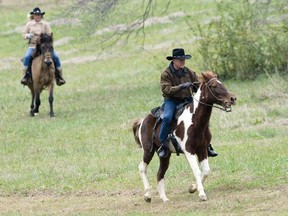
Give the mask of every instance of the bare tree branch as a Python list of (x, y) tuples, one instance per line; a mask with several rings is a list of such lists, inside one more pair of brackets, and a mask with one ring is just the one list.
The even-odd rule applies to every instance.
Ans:
[[(124, 38), (123, 44), (127, 43), (132, 35), (139, 36), (139, 34), (143, 34), (143, 45), (145, 42), (145, 24), (146, 20), (150, 17), (153, 11), (153, 4), (157, 1), (149, 0), (143, 0), (138, 4), (142, 4), (142, 8), (144, 8), (143, 13), (135, 14), (135, 11), (133, 10), (129, 13), (125, 14), (123, 11), (123, 17), (128, 17), (131, 21), (131, 17), (135, 17), (134, 21), (129, 24), (117, 24), (117, 20), (114, 20), (114, 23), (107, 19), (119, 3), (119, 0), (78, 0), (74, 5), (67, 9), (65, 16), (73, 17), (73, 18), (80, 16), (83, 30), (87, 35), (97, 34), (102, 36), (101, 44), (109, 43), (111, 45), (115, 44), (120, 40)], [(110, 26), (100, 30), (99, 27), (104, 25), (102, 24), (107, 22), (108, 24), (110, 21)], [(168, 9), (170, 4), (170, 0), (168, 0), (164, 12)], [(112, 34), (104, 34), (108, 32)]]

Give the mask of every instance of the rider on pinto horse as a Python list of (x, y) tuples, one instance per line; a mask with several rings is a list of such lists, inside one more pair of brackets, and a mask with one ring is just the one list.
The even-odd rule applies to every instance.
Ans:
[[(162, 72), (160, 81), (162, 93), (164, 98), (164, 114), (161, 126), (159, 138), (161, 145), (158, 151), (159, 157), (166, 158), (168, 155), (168, 146), (169, 140), (168, 136), (171, 131), (171, 124), (173, 120), (175, 113), (177, 105), (181, 104), (185, 102), (193, 102), (191, 93), (190, 88), (194, 87), (193, 86), (192, 82), (198, 82), (197, 77), (195, 73), (185, 66), (185, 60), (191, 58), (191, 55), (185, 55), (184, 49), (180, 48), (172, 50), (172, 56), (167, 56), (166, 59), (171, 61), (170, 65)], [(210, 144), (208, 147), (208, 156), (213, 157), (218, 155), (214, 150)]]
[[(24, 29), (23, 34), (24, 39), (29, 40), (28, 45), (29, 43), (29, 47), (27, 51), (23, 60), (23, 68), (24, 76), (21, 80), (21, 84), (26, 85), (32, 81), (31, 67), (32, 61), (33, 52), (34, 52), (36, 46), (37, 40), (41, 34), (41, 33), (45, 33), (51, 35), (52, 33), (50, 26), (48, 22), (44, 21), (43, 16), (46, 12), (41, 12), (41, 10), (39, 7), (35, 7), (31, 13), (30, 11), (30, 20), (26, 25)], [(60, 86), (61, 85), (65, 84), (65, 81), (62, 74), (62, 69), (60, 60), (58, 55), (56, 51), (54, 49), (53, 56), (53, 60), (55, 64), (55, 74), (56, 84)]]

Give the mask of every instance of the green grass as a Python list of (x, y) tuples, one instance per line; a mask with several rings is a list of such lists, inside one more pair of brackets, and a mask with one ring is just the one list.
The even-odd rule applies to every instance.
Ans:
[[(214, 109), (211, 120), (212, 142), (220, 156), (209, 160), (212, 171), (205, 185), (209, 201), (205, 203), (199, 203), (197, 195), (189, 195), (186, 190), (193, 180), (193, 174), (184, 157), (173, 156), (166, 177), (167, 196), (174, 202), (167, 206), (162, 205), (156, 193), (156, 173), (159, 165), (156, 156), (149, 167), (148, 173), (154, 192), (152, 205), (144, 205), (141, 180), (137, 168), (143, 154), (134, 141), (131, 128), (134, 119), (144, 117), (150, 110), (162, 102), (159, 81), (161, 71), (168, 63), (165, 58), (175, 46), (182, 46), (196, 57), (187, 62), (187, 66), (199, 72), (197, 61), (196, 44), (187, 43), (190, 32), (182, 42), (179, 36), (185, 33), (186, 25), (178, 17), (175, 21), (175, 32), (184, 29), (182, 34), (172, 35), (157, 34), (158, 29), (163, 32), (170, 24), (158, 24), (148, 27), (145, 42), (153, 47), (164, 41), (175, 41), (169, 46), (153, 50), (141, 50), (143, 38), (132, 38), (125, 48), (120, 44), (102, 51), (95, 36), (81, 41), (76, 25), (72, 28), (63, 26), (55, 27), (55, 40), (68, 36), (72, 38), (71, 43), (57, 46), (57, 50), (65, 63), (63, 67), (67, 84), (62, 87), (56, 87), (54, 104), (55, 118), (50, 118), (47, 90), (41, 94), (42, 102), (39, 115), (33, 118), (29, 116), (30, 96), (28, 88), (23, 88), (19, 82), (22, 76), (20, 59), (24, 54), (26, 48), (25, 41), (21, 39), (19, 32), (1, 35), (0, 45), (6, 49), (0, 55), (3, 65), (0, 69), (1, 92), (0, 97), (0, 198), (0, 209), (7, 215), (52, 214), (50, 215), (67, 214), (93, 215), (97, 212), (102, 215), (152, 215), (161, 213), (185, 215), (224, 215), (248, 213), (255, 215), (263, 213), (278, 215), (283, 215), (287, 208), (277, 198), (287, 199), (287, 195), (280, 193), (287, 190), (288, 164), (286, 151), (287, 147), (288, 101), (287, 77), (274, 76), (260, 78), (252, 82), (224, 81), (227, 88), (237, 96), (237, 103), (231, 114)], [(0, 21), (6, 23), (1, 28), (1, 33), (25, 24), (22, 16), (34, 7), (29, 4), (25, 6), (1, 6)], [(192, 1), (185, 1), (187, 11), (206, 9), (204, 4)], [(86, 56), (100, 56), (104, 59), (79, 63), (74, 63), (71, 58), (79, 59)], [(48, 20), (53, 19), (53, 7), (46, 8), (44, 4), (40, 8), (46, 11)], [(5, 9), (16, 10), (14, 18), (7, 25), (8, 14)], [(179, 11), (179, 1), (173, 1), (173, 5), (167, 14)], [(154, 16), (163, 16), (161, 11), (155, 11)], [(210, 3), (206, 8), (213, 9)], [(265, 208), (273, 206), (271, 211)]]

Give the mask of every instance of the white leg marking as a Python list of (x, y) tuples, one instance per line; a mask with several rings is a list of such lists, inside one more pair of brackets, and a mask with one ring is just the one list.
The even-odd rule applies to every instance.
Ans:
[(203, 159), (205, 160), (201, 161), (200, 165), (202, 172), (201, 176), (202, 184), (208, 176), (210, 172), (210, 167), (208, 161), (208, 159)]
[(198, 159), (196, 155), (193, 155), (186, 151), (184, 151), (186, 157), (190, 166), (192, 169), (194, 176), (196, 180), (197, 188), (199, 195), (200, 200), (202, 201), (206, 201), (207, 199), (207, 197), (204, 191), (204, 187), (203, 187), (201, 175), (201, 171), (198, 164)]
[(151, 189), (147, 176), (147, 164), (142, 161), (139, 165), (138, 167), (140, 174), (141, 177), (144, 185), (145, 195), (144, 193), (144, 198), (146, 202), (150, 202), (151, 200)]
[(160, 198), (163, 202), (164, 203), (165, 203), (170, 200), (166, 197), (165, 188), (165, 183), (164, 179), (161, 179), (158, 183), (158, 192), (160, 196)]

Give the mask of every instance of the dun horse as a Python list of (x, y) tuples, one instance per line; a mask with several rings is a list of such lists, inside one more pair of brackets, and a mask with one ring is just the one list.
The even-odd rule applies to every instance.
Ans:
[[(231, 111), (231, 105), (234, 105), (236, 101), (236, 97), (228, 91), (213, 72), (204, 72), (202, 75), (202, 80), (197, 92), (193, 97), (193, 104), (189, 104), (185, 106), (184, 110), (177, 120), (172, 125), (172, 133), (175, 137), (189, 164), (192, 169), (196, 182), (196, 184), (192, 184), (189, 189), (189, 192), (192, 193), (198, 190), (200, 201), (207, 201), (207, 196), (204, 190), (203, 183), (210, 171), (207, 148), (212, 136), (209, 127), (209, 121), (213, 106), (228, 112)], [(159, 140), (158, 140), (161, 123), (153, 130), (156, 120), (154, 116), (150, 113), (142, 120), (138, 120), (134, 122), (133, 127), (134, 138), (143, 150), (144, 154), (141, 162), (138, 167), (144, 185), (145, 193), (144, 198), (146, 202), (151, 202), (151, 188), (146, 174), (148, 165), (152, 159), (155, 152), (160, 146)], [(157, 186), (160, 197), (164, 203), (169, 200), (166, 196), (164, 182), (164, 176), (168, 168), (171, 154), (169, 152), (168, 158), (160, 158), (160, 164), (157, 175)], [(175, 153), (177, 151), (170, 141), (169, 146), (170, 152), (171, 152)], [(156, 136), (152, 136), (154, 132)]]
[(53, 106), (53, 94), (54, 84), (55, 72), (55, 68), (53, 60), (53, 40), (52, 36), (45, 34), (41, 34), (37, 43), (35, 51), (31, 69), (32, 69), (32, 78), (33, 82), (27, 85), (31, 91), (32, 99), (31, 106), (30, 115), (33, 116), (39, 112), (39, 107), (41, 103), (40, 97), (40, 93), (41, 93), (43, 89), (48, 88), (49, 96), (48, 98), (50, 106), (50, 117), (54, 117)]

